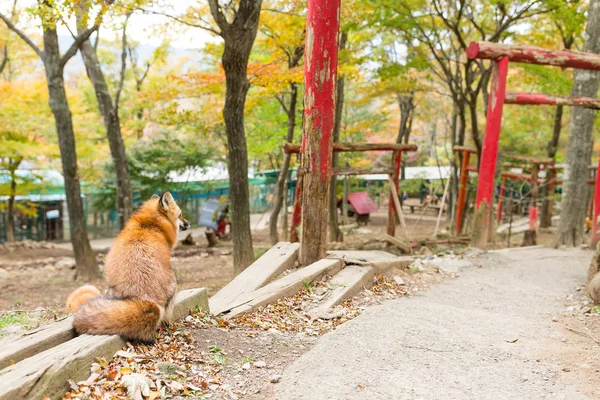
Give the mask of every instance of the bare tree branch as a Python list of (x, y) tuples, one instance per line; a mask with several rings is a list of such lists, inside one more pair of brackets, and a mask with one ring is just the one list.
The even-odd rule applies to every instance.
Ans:
[(2, 19), (10, 30), (17, 34), (20, 38), (28, 44), (43, 61), (45, 56), (43, 51), (38, 48), (24, 33), (19, 29), (4, 15), (0, 12), (0, 19)]
[(152, 14), (157, 15), (164, 16), (177, 22), (188, 26), (202, 29), (208, 31), (222, 37), (222, 33), (218, 31), (211, 27), (209, 23), (200, 19), (200, 20), (207, 25), (195, 23), (170, 14), (154, 10), (140, 8), (141, 11), (148, 14)]
[(218, 2), (218, 0), (208, 0), (209, 6), (212, 14), (215, 20), (215, 21), (223, 33), (226, 30), (229, 25), (224, 15), (221, 10), (221, 8)]
[(86, 29), (82, 34), (78, 36), (70, 47), (61, 58), (59, 61), (59, 68), (63, 69), (66, 64), (77, 52), (82, 43), (89, 39), (93, 32), (94, 32), (98, 29), (99, 25), (96, 24), (90, 28)]

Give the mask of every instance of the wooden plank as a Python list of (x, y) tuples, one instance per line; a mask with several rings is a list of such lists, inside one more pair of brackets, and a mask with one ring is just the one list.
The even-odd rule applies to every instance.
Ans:
[(328, 251), (328, 257), (341, 259), (343, 261), (348, 265), (353, 265), (370, 266), (374, 267), (376, 273), (381, 273), (393, 268), (406, 268), (418, 257), (412, 256), (405, 256), (399, 257), (393, 254), (383, 251), (377, 250), (367, 251), (345, 250)]
[(333, 170), (333, 175), (342, 176), (360, 175), (375, 174), (390, 174), (394, 173), (394, 170), (389, 168), (370, 168), (365, 169), (349, 168), (337, 168)]
[(73, 321), (73, 317), (69, 317), (62, 321), (50, 324), (30, 332), (25, 333), (1, 348), (0, 349), (0, 369), (4, 368), (12, 364), (52, 347), (65, 342), (75, 337), (75, 333), (72, 327)]
[[(405, 144), (389, 143), (385, 144), (381, 143), (335, 143), (333, 147), (333, 152), (353, 152), (376, 151), (418, 151), (418, 146), (413, 144)], [(284, 143), (284, 151), (287, 153), (300, 153), (300, 144), (288, 143)]]
[[(86, 379), (90, 374), (89, 367), (96, 358), (104, 358), (109, 359), (126, 344), (118, 335), (81, 335), (23, 360), (0, 371), (0, 400), (25, 399), (40, 399), (45, 396), (52, 398), (60, 397), (69, 389), (68, 380), (72, 379), (76, 381)], [(200, 288), (180, 291), (175, 298), (174, 316), (181, 317), (185, 316), (189, 310), (200, 309), (208, 310), (208, 299), (206, 289)]]
[(373, 267), (367, 266), (351, 266), (346, 267), (333, 277), (329, 283), (332, 290), (328, 293), (323, 302), (318, 308), (317, 316), (321, 312), (327, 312), (332, 308), (340, 304), (343, 300), (352, 296), (364, 288), (370, 288), (373, 284), (373, 278), (375, 271)]
[(477, 149), (475, 148), (468, 147), (464, 146), (459, 146), (457, 145), (453, 147), (453, 151), (456, 152), (462, 152), (473, 153), (477, 153)]
[(298, 257), (299, 243), (281, 242), (271, 248), (227, 285), (217, 292), (209, 301), (211, 312), (216, 315), (223, 312), (235, 301), (239, 298), (248, 294), (263, 286), (277, 275), (294, 265)]
[(304, 287), (304, 282), (310, 282), (327, 273), (334, 274), (340, 271), (343, 265), (340, 259), (322, 259), (316, 262), (287, 275), (282, 278), (263, 287), (251, 293), (231, 304), (231, 308), (225, 311), (229, 312), (222, 317), (225, 319), (229, 319), (262, 306), (276, 301), (284, 297), (295, 293)]

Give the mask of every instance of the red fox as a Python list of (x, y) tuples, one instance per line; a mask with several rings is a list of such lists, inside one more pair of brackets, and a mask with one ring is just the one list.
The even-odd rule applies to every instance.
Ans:
[(170, 253), (177, 241), (177, 230), (187, 230), (191, 224), (182, 217), (181, 211), (170, 193), (166, 192), (160, 196), (154, 195), (132, 216), (116, 239), (106, 258), (105, 265), (105, 273), (108, 285), (107, 296), (101, 296), (99, 290), (90, 285), (81, 286), (71, 294), (67, 302), (67, 309), (75, 313), (73, 326), (79, 334), (117, 334), (128, 340), (150, 344), (154, 343), (156, 330), (161, 322), (171, 321), (174, 304), (173, 300), (177, 287), (176, 278), (170, 264)]

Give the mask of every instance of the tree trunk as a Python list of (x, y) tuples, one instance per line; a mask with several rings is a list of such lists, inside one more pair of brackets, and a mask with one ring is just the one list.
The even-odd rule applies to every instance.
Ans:
[[(96, 54), (96, 52), (88, 39), (80, 47), (86, 69), (87, 74), (93, 86), (98, 103), (99, 108), (103, 118), (116, 176), (116, 191), (117, 196), (116, 203), (119, 220), (121, 230), (133, 212), (131, 181), (129, 169), (126, 157), (126, 153), (121, 131), (118, 105), (113, 100)], [(83, 29), (79, 23), (78, 32), (80, 35)]]
[[(592, 151), (592, 137), (594, 122), (595, 110), (573, 107), (571, 113), (568, 142), (565, 162), (563, 194), (561, 205), (561, 216), (555, 245), (577, 246), (583, 242), (584, 236), (584, 223), (586, 215), (588, 168)], [(585, 42), (583, 48), (584, 52), (600, 53), (600, 0), (592, 0), (590, 4), (586, 29)], [(575, 70), (571, 97), (596, 97), (598, 92), (599, 80), (598, 72), (582, 70)]]
[[(276, 188), (275, 203), (269, 220), (270, 236), (270, 240), (272, 245), (276, 244), (279, 240), (278, 225), (278, 217), (283, 206), (284, 192), (288, 189), (286, 184), (289, 172), (289, 167), (291, 159), (291, 154), (285, 152), (284, 157), (283, 165), (278, 177)], [(298, 93), (297, 84), (293, 83), (290, 86), (290, 103), (287, 112), (287, 129), (286, 142), (292, 144), (296, 122), (296, 110)]]
[[(548, 199), (554, 196), (554, 193), (550, 193), (549, 189), (551, 186), (549, 182), (551, 175), (547, 169), (546, 171), (545, 184), (542, 189), (542, 194), (543, 198), (541, 212), (540, 227), (546, 228), (551, 226), (552, 209), (551, 209), (553, 202)], [(553, 136), (547, 147), (547, 156), (554, 159), (556, 154), (560, 137), (561, 127), (562, 123), (563, 107), (562, 105), (557, 105), (555, 111), (555, 115), (553, 127)]]
[(16, 171), (22, 160), (22, 158), (19, 158), (14, 161), (9, 159), (10, 177), (11, 177), (10, 186), (9, 196), (7, 210), (7, 224), (6, 228), (7, 238), (7, 242), (11, 243), (15, 242), (15, 234), (14, 211), (14, 205), (16, 194), (16, 189), (17, 185), (16, 178)]
[(234, 262), (234, 274), (237, 275), (253, 262), (254, 258), (250, 225), (248, 165), (247, 146), (244, 125), (244, 112), (246, 96), (250, 86), (247, 76), (247, 68), (250, 53), (257, 33), (261, 2), (242, 1), (234, 22), (229, 24), (220, 19), (225, 17), (218, 14), (215, 18), (223, 24), (224, 51), (222, 58), (222, 62), (226, 78), (226, 94), (223, 115), (225, 121), (228, 151), (228, 168), (230, 183), (231, 224)]
[[(337, 176), (332, 174), (330, 186), (329, 207), (329, 240), (333, 242), (343, 242), (343, 235), (339, 227), (337, 208)], [(344, 96), (344, 77), (340, 75), (337, 80), (336, 93), (335, 116), (333, 132), (333, 142), (335, 143), (339, 142), (341, 127), (341, 122), (343, 110)], [(348, 34), (347, 32), (342, 32), (339, 41), (339, 49), (344, 51), (347, 42)], [(332, 155), (332, 168), (336, 168), (338, 165), (339, 153), (334, 152)]]
[(44, 64), (49, 94), (49, 104), (55, 120), (63, 171), (71, 237), (76, 263), (76, 279), (88, 280), (98, 278), (98, 269), (96, 259), (89, 242), (81, 194), (80, 182), (78, 174), (77, 157), (75, 139), (72, 122), (72, 117), (66, 94), (63, 75), (64, 72), (60, 65), (60, 55), (58, 43), (58, 36), (55, 28), (47, 27), (43, 31), (44, 51)]

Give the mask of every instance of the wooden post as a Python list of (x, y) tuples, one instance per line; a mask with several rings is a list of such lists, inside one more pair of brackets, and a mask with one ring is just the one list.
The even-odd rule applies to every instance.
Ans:
[(592, 222), (592, 240), (591, 245), (594, 250), (599, 240), (598, 229), (598, 217), (600, 214), (600, 158), (599, 156), (598, 165), (598, 169), (596, 173), (595, 187), (594, 194), (594, 210)]
[(298, 173), (298, 178), (296, 190), (295, 194), (294, 205), (292, 213), (292, 219), (290, 231), (290, 241), (293, 243), (299, 242), (299, 234), (298, 229), (301, 223), (302, 207), (302, 195), (303, 179), (300, 167)]
[(444, 191), (440, 207), (439, 213), (437, 219), (435, 228), (434, 233), (434, 237), (437, 237), (440, 221), (442, 216), (445, 203), (449, 186), (450, 181), (450, 177), (448, 177), (447, 180)]
[(538, 219), (539, 219), (537, 203), (539, 192), (539, 185), (538, 178), (539, 164), (533, 162), (531, 173), (531, 203), (529, 209), (529, 225), (530, 229), (537, 232), (538, 226)]
[(332, 172), (333, 130), (334, 125), (340, 15), (340, 0), (308, 0), (306, 23), (306, 36), (304, 69), (305, 83), (302, 166), (304, 172), (302, 196), (302, 239), (300, 251), (300, 265), (311, 264), (326, 256), (329, 189)]
[(467, 198), (466, 194), (468, 182), (468, 176), (469, 172), (467, 168), (469, 163), (470, 153), (469, 151), (463, 150), (462, 155), (460, 178), (458, 190), (458, 195), (456, 207), (455, 228), (455, 236), (459, 237), (462, 231), (464, 218), (463, 219), (463, 214), (465, 209), (465, 205)]
[(552, 225), (551, 223), (552, 219), (554, 195), (556, 182), (556, 178), (557, 174), (554, 166), (551, 166), (548, 170), (550, 175), (549, 180), (547, 191), (547, 214), (548, 212), (547, 220), (550, 221), (550, 226)]
[(504, 199), (505, 187), (505, 178), (502, 178), (501, 185), (500, 194), (499, 194), (497, 210), (496, 220), (497, 224), (500, 224), (502, 215), (503, 203)]
[[(398, 194), (396, 190), (395, 185), (393, 185), (393, 178), (390, 176), (388, 176), (391, 192), (392, 197), (391, 201), (395, 204), (398, 211), (400, 222), (406, 236), (406, 239), (410, 242), (409, 232), (408, 231), (404, 217)], [(394, 222), (395, 224), (395, 219)], [(388, 235), (391, 236), (393, 235)]]
[(508, 65), (508, 57), (504, 56), (499, 60), (493, 62), (492, 71), (492, 78), (484, 140), (480, 164), (473, 229), (472, 241), (472, 245), (482, 248), (486, 246), (491, 222), (491, 210), (493, 202), (493, 194), (499, 138), (501, 128), (502, 116), (505, 94)]
[(600, 109), (600, 99), (592, 98), (580, 98), (565, 96), (559, 96), (537, 93), (510, 92), (506, 94), (505, 104), (532, 105), (554, 105), (573, 106), (592, 109)]
[(347, 175), (345, 178), (344, 176), (343, 187), (342, 212), (343, 215), (342, 218), (344, 226), (349, 224), (348, 215), (348, 206), (349, 184), (349, 178)]
[(393, 173), (390, 177), (390, 193), (388, 205), (388, 221), (387, 234), (391, 236), (395, 236), (396, 220), (396, 216), (397, 212), (401, 212), (401, 210), (398, 210), (397, 211), (393, 196), (394, 191), (398, 195), (399, 185), (399, 180), (401, 164), (402, 155), (402, 151), (394, 151), (392, 157), (392, 165)]

